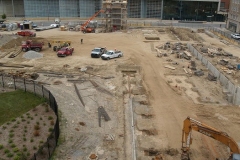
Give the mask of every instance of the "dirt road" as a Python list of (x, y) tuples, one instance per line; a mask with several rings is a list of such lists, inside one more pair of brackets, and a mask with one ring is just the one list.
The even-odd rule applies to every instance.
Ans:
[[(60, 40), (71, 40), (75, 50), (73, 56), (69, 56), (64, 58), (58, 58), (53, 51), (46, 46), (42, 52), (44, 58), (28, 60), (21, 57), (24, 53), (13, 59), (5, 58), (0, 59), (1, 63), (19, 63), (34, 66), (23, 71), (32, 72), (49, 71), (66, 75), (74, 75), (74, 79), (80, 80), (85, 79), (81, 83), (77, 83), (77, 87), (86, 105), (84, 106), (77, 96), (74, 87), (74, 83), (69, 82), (67, 77), (62, 78), (46, 77), (42, 74), (38, 80), (44, 82), (51, 84), (49, 88), (57, 99), (61, 114), (61, 134), (59, 146), (56, 151), (55, 159), (84, 159), (92, 154), (97, 154), (100, 159), (133, 159), (127, 150), (131, 148), (130, 137), (131, 131), (126, 120), (126, 113), (124, 109), (127, 102), (125, 94), (127, 86), (125, 82), (127, 79), (123, 71), (118, 69), (120, 65), (129, 68), (136, 66), (141, 67), (134, 76), (135, 81), (142, 79), (142, 84), (146, 90), (140, 94), (147, 96), (147, 107), (151, 109), (153, 116), (150, 120), (157, 132), (155, 135), (144, 135), (142, 131), (136, 131), (136, 135), (142, 144), (147, 143), (147, 137), (150, 137), (155, 143), (147, 145), (157, 150), (165, 159), (170, 160), (180, 159), (182, 130), (183, 120), (189, 116), (226, 132), (238, 142), (240, 139), (239, 135), (240, 109), (235, 106), (231, 106), (222, 96), (220, 84), (211, 82), (205, 82), (207, 78), (193, 77), (186, 76), (182, 68), (187, 61), (182, 60), (182, 64), (175, 67), (182, 71), (179, 75), (164, 67), (166, 63), (166, 58), (157, 58), (154, 47), (168, 42), (175, 43), (179, 41), (167, 32), (161, 32), (157, 33), (161, 40), (146, 41), (144, 37), (144, 31), (140, 29), (124, 32), (89, 34), (83, 34), (78, 32), (64, 31), (59, 31), (55, 29), (36, 33), (38, 37), (42, 37), (46, 43), (49, 39)], [(210, 138), (196, 132), (193, 135), (193, 143), (191, 147), (191, 158), (195, 160), (206, 160), (218, 158), (226, 158), (228, 155), (228, 150), (226, 146)], [(124, 56), (120, 58), (107, 61), (90, 58), (90, 52), (95, 47), (103, 47), (105, 46), (109, 49), (118, 49), (124, 52)], [(97, 119), (97, 107), (103, 105), (112, 119), (108, 122), (103, 122), (104, 127), (99, 127)], [(220, 45), (227, 47), (232, 51), (239, 51), (233, 46), (225, 46), (217, 38), (210, 38), (205, 33), (199, 34), (205, 43)], [(189, 84), (176, 89), (168, 83), (169, 75)], [(138, 159), (152, 159), (155, 155), (138, 156), (145, 152), (146, 148), (138, 143), (136, 147), (137, 151)], [(195, 102), (202, 96), (202, 98), (210, 97), (214, 103)], [(195, 98), (193, 88), (197, 88), (206, 96), (200, 95)], [(114, 140), (105, 142), (106, 135), (114, 135)], [(97, 87), (88, 81), (89, 79), (93, 80), (97, 83)], [(87, 68), (88, 73), (81, 72), (81, 68)], [(6, 72), (13, 71), (13, 69), (6, 68), (2, 68)], [(103, 89), (108, 91), (112, 94), (103, 94)], [(84, 122), (86, 126), (79, 126), (79, 122)], [(60, 81), (57, 86), (53, 83), (57, 81)], [(133, 99), (139, 94), (133, 94)], [(80, 43), (80, 39), (83, 39), (83, 44)], [(113, 77), (104, 79), (103, 77)], [(104, 88), (99, 90), (99, 86)]]

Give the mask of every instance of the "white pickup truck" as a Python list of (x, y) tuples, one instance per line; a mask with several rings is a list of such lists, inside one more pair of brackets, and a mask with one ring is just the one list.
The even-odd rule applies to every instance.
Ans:
[(123, 53), (122, 52), (117, 50), (118, 51), (112, 50), (108, 50), (107, 53), (104, 54), (100, 57), (104, 60), (108, 60), (114, 58), (119, 58), (123, 56)]

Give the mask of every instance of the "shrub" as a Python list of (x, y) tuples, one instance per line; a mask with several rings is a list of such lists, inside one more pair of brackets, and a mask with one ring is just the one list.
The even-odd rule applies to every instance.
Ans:
[(50, 116), (49, 115), (48, 120), (52, 120), (53, 118), (54, 117)]
[(40, 128), (40, 126), (39, 125), (35, 125), (34, 128), (35, 130), (39, 130)]
[(38, 148), (35, 146), (33, 146), (33, 149), (36, 150)]
[(24, 136), (23, 141), (26, 141), (26, 137), (25, 138)]
[(9, 139), (8, 142), (10, 144), (14, 141), (11, 139)]
[(8, 152), (7, 157), (13, 157), (15, 155), (13, 153), (9, 153)]
[(26, 121), (23, 117), (22, 122)]
[(17, 120), (14, 118), (10, 121), (15, 122)]
[(46, 123), (43, 123), (44, 126), (46, 126)]
[(23, 114), (21, 117), (22, 118), (24, 118)]
[(15, 153), (19, 151), (19, 150), (16, 146), (13, 150), (14, 153), (15, 151)]
[(30, 142), (31, 142), (35, 141), (31, 138)]
[(54, 120), (51, 120), (50, 124), (53, 125), (55, 124)]
[(4, 147), (1, 143), (0, 146), (0, 150), (4, 148)]
[(2, 19), (6, 19), (6, 14), (4, 14), (6, 13), (2, 14)]
[(48, 131), (51, 132), (53, 131), (53, 128), (49, 128)]
[(49, 112), (49, 109), (47, 105), (45, 108), (45, 112)]
[(42, 140), (38, 142), (40, 143), (40, 144), (44, 142)]
[(32, 120), (35, 118), (31, 117), (31, 121)]
[(42, 117), (40, 117), (40, 120), (42, 120)]
[(17, 146), (15, 144), (11, 144), (10, 147), (13, 148)]
[(39, 115), (37, 114), (36, 112), (35, 116)]
[(26, 113), (26, 115), (30, 115), (30, 113)]
[(37, 125), (39, 125), (39, 122), (36, 122)]
[(28, 151), (27, 156), (30, 156), (30, 153)]
[(15, 134), (11, 133), (9, 135), (10, 138), (14, 137), (14, 135)]
[(9, 123), (11, 122), (7, 122), (7, 125), (11, 124)]
[(33, 134), (35, 135), (33, 136), (39, 136), (40, 134), (38, 130), (35, 130)]
[[(16, 124), (12, 127), (14, 128), (18, 128), (18, 125)], [(19, 124), (19, 123), (18, 122), (18, 124)]]
[(7, 149), (5, 149), (4, 152), (5, 154), (11, 152)]
[(25, 148), (24, 146), (23, 151), (26, 152), (27, 150), (26, 146)]
[(29, 120), (28, 122), (27, 120), (27, 124), (30, 124)]
[(27, 131), (28, 130), (24, 129), (24, 132), (27, 133)]
[(19, 120), (18, 122), (17, 120), (17, 124), (20, 124)]
[(24, 126), (25, 129), (27, 129), (27, 126)]
[(8, 131), (11, 133), (15, 131), (13, 130)]
[(6, 126), (2, 126), (2, 127), (4, 131), (7, 127)]

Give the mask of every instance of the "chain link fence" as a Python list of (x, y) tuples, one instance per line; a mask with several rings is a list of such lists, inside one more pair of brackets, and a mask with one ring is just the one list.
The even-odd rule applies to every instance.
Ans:
[(53, 111), (54, 111), (57, 118), (56, 119), (55, 125), (50, 135), (45, 142), (32, 157), (31, 160), (48, 160), (51, 156), (56, 148), (60, 132), (59, 128), (58, 111), (58, 106), (56, 101), (54, 97), (51, 92), (42, 85), (35, 83), (34, 81), (7, 75), (1, 74), (0, 77), (0, 85), (4, 88), (10, 88), (15, 90), (18, 89), (24, 90), (26, 92), (30, 92), (43, 97), (47, 100), (47, 102)]

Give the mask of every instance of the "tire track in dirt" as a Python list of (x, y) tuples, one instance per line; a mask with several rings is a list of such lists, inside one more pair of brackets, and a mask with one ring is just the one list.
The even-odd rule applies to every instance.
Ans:
[[(141, 65), (143, 73), (144, 81), (147, 87), (147, 91), (148, 91), (151, 105), (154, 109), (155, 115), (155, 124), (160, 134), (162, 133), (166, 133), (165, 141), (167, 141), (166, 145), (164, 149), (168, 148), (168, 147), (176, 149), (180, 152), (181, 145), (181, 141), (182, 129), (183, 120), (188, 116), (194, 117), (196, 111), (199, 106), (190, 101), (184, 96), (180, 96), (173, 91), (167, 84), (164, 78), (164, 74), (162, 71), (162, 64), (156, 60), (156, 57), (152, 54), (148, 52), (141, 53), (145, 51), (136, 50), (132, 50), (134, 59), (137, 65)], [(200, 154), (194, 155), (193, 159), (200, 159), (198, 160), (208, 159), (204, 154), (207, 146), (203, 145), (203, 141), (198, 136), (194, 142), (193, 149), (197, 149)], [(167, 157), (170, 159), (175, 159), (172, 157)], [(136, 56), (140, 54), (145, 56)]]

